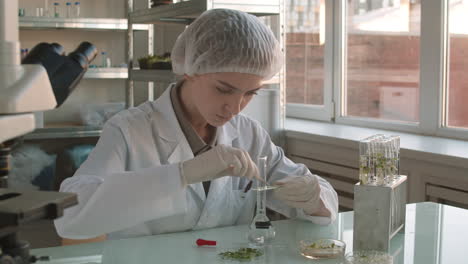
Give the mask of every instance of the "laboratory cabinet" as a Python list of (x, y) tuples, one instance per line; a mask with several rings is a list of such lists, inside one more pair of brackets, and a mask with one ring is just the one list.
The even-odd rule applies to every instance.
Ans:
[[(25, 137), (27, 140), (53, 138), (79, 138), (100, 136), (101, 126), (105, 119), (117, 110), (124, 107), (126, 96), (136, 97), (138, 102), (142, 102), (151, 97), (151, 93), (143, 88), (129, 95), (125, 93), (126, 81), (129, 75), (127, 64), (125, 35), (128, 29), (128, 21), (126, 11), (126, 2), (122, 0), (116, 6), (115, 1), (74, 1), (58, 0), (54, 1), (46, 0), (42, 1), (20, 0), (19, 7), (22, 13), (19, 17), (20, 39), (22, 50), (30, 49), (40, 42), (56, 42), (62, 45), (67, 53), (72, 51), (81, 41), (88, 41), (94, 44), (98, 49), (98, 55), (94, 60), (78, 86), (72, 94), (60, 108), (37, 115), (43, 121), (37, 130)], [(140, 33), (152, 31), (150, 25), (134, 24), (132, 30), (139, 42), (135, 48), (145, 54), (148, 48), (147, 37), (150, 33)], [(79, 6), (79, 12), (71, 12), (66, 8), (74, 8), (77, 2)], [(90, 108), (101, 110), (91, 113)]]
[(173, 22), (185, 23), (194, 19), (203, 12), (210, 9), (219, 8), (235, 9), (260, 16), (279, 15), (282, 2), (281, 0), (250, 0), (250, 1), (234, 0), (176, 0), (174, 4), (162, 5), (149, 9), (142, 9), (131, 12), (129, 18), (135, 23), (150, 23)]

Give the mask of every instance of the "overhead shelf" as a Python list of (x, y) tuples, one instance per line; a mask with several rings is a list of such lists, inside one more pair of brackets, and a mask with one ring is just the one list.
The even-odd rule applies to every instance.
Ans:
[[(128, 23), (127, 19), (119, 19), (97, 18), (63, 18), (41, 17), (19, 17), (19, 25), (20, 29), (36, 29), (40, 30), (47, 29), (70, 29), (98, 31), (123, 31), (128, 29)], [(149, 26), (144, 24), (133, 24), (133, 30), (148, 30)]]
[[(175, 75), (172, 71), (168, 70), (149, 70), (133, 69), (132, 72), (131, 77), (132, 75), (131, 80), (136, 81), (152, 82), (156, 82), (169, 83), (178, 81), (180, 78), (179, 76)], [(269, 80), (265, 81), (264, 80), (263, 84), (279, 84), (280, 78), (278, 74), (274, 76)]]
[(89, 68), (86, 72), (84, 76), (85, 79), (127, 79), (128, 77), (128, 69), (126, 68)]
[(95, 137), (99, 137), (101, 133), (102, 129), (101, 127), (89, 126), (68, 126), (58, 127), (61, 125), (51, 125), (53, 126), (43, 128), (39, 128), (28, 134), (24, 138), (27, 140), (49, 139), (66, 138), (78, 138)]
[(133, 23), (144, 23), (151, 24), (165, 22), (174, 22), (189, 23), (203, 12), (209, 9), (218, 8), (234, 9), (239, 10), (259, 16), (278, 15), (280, 11), (280, 0), (251, 0), (247, 1), (243, 0), (191, 0), (165, 5), (161, 5), (153, 8), (133, 11), (130, 15), (130, 20)]
[(177, 77), (172, 71), (168, 70), (146, 70), (134, 69), (131, 73), (131, 80), (136, 81), (154, 82), (158, 82), (169, 83), (177, 81)]

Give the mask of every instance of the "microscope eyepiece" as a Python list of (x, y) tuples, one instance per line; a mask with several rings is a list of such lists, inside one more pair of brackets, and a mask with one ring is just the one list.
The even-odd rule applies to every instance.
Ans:
[(66, 56), (63, 48), (60, 44), (54, 43), (41, 43), (34, 47), (31, 51), (22, 61), (23, 64), (41, 64), (47, 72), (55, 96), (58, 108), (61, 105), (71, 93), (82, 78), (88, 68), (89, 64), (97, 55), (97, 48), (92, 44), (88, 42), (82, 42), (76, 49), (67, 56)]
[(63, 46), (59, 45), (61, 44), (56, 43), (52, 43), (51, 45), (50, 43), (51, 49), (53, 49), (57, 54), (61, 55), (65, 55), (65, 52)]
[(69, 54), (69, 57), (74, 59), (84, 68), (88, 68), (89, 64), (97, 55), (97, 48), (92, 44), (88, 42), (82, 42), (75, 50)]
[(55, 43), (51, 44), (42, 42), (44, 43), (40, 43), (30, 50), (27, 56), (22, 60), (22, 64), (44, 64), (44, 61), (48, 61), (50, 57), (56, 58), (58, 54), (59, 56), (64, 54), (64, 48), (59, 44)]

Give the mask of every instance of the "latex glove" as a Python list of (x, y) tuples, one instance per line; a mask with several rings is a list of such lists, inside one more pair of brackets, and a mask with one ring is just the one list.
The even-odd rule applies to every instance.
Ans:
[(273, 194), (275, 198), (282, 201), (289, 206), (296, 208), (303, 209), (305, 213), (310, 215), (317, 212), (321, 205), (320, 198), (320, 186), (317, 177), (314, 175), (308, 175), (304, 176), (288, 176), (281, 180), (274, 182), (273, 185), (277, 185), (282, 186), (274, 190)]
[(182, 179), (185, 184), (189, 184), (211, 180), (224, 176), (232, 176), (245, 177), (250, 179), (255, 178), (260, 179), (259, 171), (256, 165), (252, 160), (248, 152), (244, 150), (220, 144), (208, 151), (182, 163), (181, 170)]

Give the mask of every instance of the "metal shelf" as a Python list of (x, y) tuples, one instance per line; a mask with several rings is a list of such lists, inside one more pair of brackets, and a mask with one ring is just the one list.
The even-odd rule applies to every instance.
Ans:
[(280, 11), (280, 0), (249, 0), (248, 2), (244, 0), (192, 0), (171, 4), (163, 5), (148, 9), (138, 10), (135, 11), (130, 14), (130, 20), (134, 23), (145, 23), (152, 24), (164, 22), (172, 22), (189, 23), (203, 12), (209, 9), (218, 8), (236, 9), (259, 16), (278, 15)]
[(56, 127), (60, 125), (52, 125), (51, 127), (39, 128), (35, 130), (31, 133), (26, 135), (24, 138), (27, 140), (52, 139), (61, 138), (78, 138), (95, 137), (99, 137), (103, 127), (82, 126), (72, 126)]
[(156, 82), (167, 83), (175, 82), (178, 78), (177, 77), (172, 71), (168, 70), (147, 70), (136, 69), (132, 70), (130, 79), (134, 81)]
[[(131, 77), (130, 79), (134, 81), (154, 82), (169, 83), (179, 81), (180, 77), (176, 75), (171, 71), (169, 70), (147, 70), (135, 69), (133, 70), (132, 71)], [(280, 80), (280, 79), (279, 75), (275, 75), (269, 80), (262, 83), (265, 84), (279, 84)]]
[[(39, 30), (48, 29), (71, 29), (96, 31), (126, 31), (128, 27), (128, 19), (118, 19), (96, 18), (62, 18), (40, 17), (19, 17), (19, 25), (20, 29), (35, 29)], [(133, 24), (133, 30), (142, 30), (147, 31), (149, 28), (149, 26), (144, 24)]]
[(126, 68), (89, 68), (86, 72), (84, 76), (85, 79), (127, 79), (128, 77), (128, 69)]

